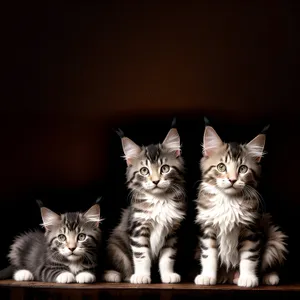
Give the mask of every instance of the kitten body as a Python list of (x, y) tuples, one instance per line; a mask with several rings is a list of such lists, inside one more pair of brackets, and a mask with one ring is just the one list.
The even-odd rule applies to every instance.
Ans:
[(126, 137), (122, 138), (123, 149), (127, 163), (127, 184), (131, 192), (131, 205), (123, 211), (120, 224), (114, 229), (109, 239), (107, 249), (111, 270), (106, 271), (105, 280), (111, 282), (129, 281), (133, 283), (151, 283), (151, 267), (153, 262), (158, 260), (160, 275), (163, 283), (180, 282), (180, 275), (174, 272), (174, 263), (176, 254), (177, 232), (185, 215), (185, 198), (183, 172), (183, 160), (180, 155), (180, 142), (177, 130), (172, 128), (162, 144), (139, 147)]
[(39, 230), (28, 232), (17, 237), (12, 245), (8, 256), (13, 272), (13, 278), (18, 281), (23, 281), (34, 280), (47, 282), (68, 283), (74, 282), (83, 283), (90, 283), (96, 280), (97, 257), (101, 235), (100, 229), (98, 227), (100, 219), (100, 209), (98, 204), (94, 204), (86, 213), (70, 212), (60, 215), (57, 214), (45, 207), (41, 207), (41, 211), (45, 233)]
[(202, 233), (199, 239), (200, 250), (199, 254), (203, 272), (195, 278), (195, 284), (216, 284), (217, 280), (221, 282), (231, 282), (236, 283), (240, 286), (257, 286), (259, 282), (259, 275), (263, 274), (263, 282), (267, 284), (277, 284), (280, 280), (276, 269), (284, 261), (286, 252), (285, 241), (286, 237), (277, 227), (272, 224), (270, 216), (260, 212), (260, 198), (257, 188), (261, 170), (259, 163), (262, 156), (265, 140), (265, 135), (261, 134), (247, 144), (223, 143), (212, 127), (207, 126), (204, 135), (203, 152), (204, 156), (201, 160), (202, 181), (200, 184), (197, 202), (197, 214), (196, 221), (200, 226)]

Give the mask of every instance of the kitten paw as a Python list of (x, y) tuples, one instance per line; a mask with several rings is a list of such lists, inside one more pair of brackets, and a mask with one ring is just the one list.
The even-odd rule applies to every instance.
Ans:
[(58, 283), (70, 283), (75, 282), (75, 278), (73, 274), (70, 272), (65, 272), (61, 273), (61, 274), (57, 276), (56, 281)]
[(113, 270), (109, 270), (104, 273), (104, 279), (106, 282), (110, 282), (115, 283), (121, 282), (121, 274), (118, 272)]
[(162, 283), (177, 283), (181, 281), (181, 276), (179, 274), (175, 273), (164, 273), (161, 275), (161, 279)]
[(236, 284), (237, 286), (239, 278), (240, 274), (239, 271), (236, 271), (234, 274), (233, 284)]
[(237, 282), (237, 285), (241, 287), (254, 287), (258, 286), (259, 282), (258, 277), (255, 275), (243, 275), (245, 276), (240, 276)]
[(201, 285), (215, 285), (217, 280), (215, 276), (208, 276), (200, 274), (201, 275), (197, 275), (194, 281), (196, 283), (194, 284)]
[(147, 284), (151, 283), (151, 280), (150, 275), (146, 274), (133, 274), (130, 279), (130, 282), (136, 284)]
[(278, 285), (279, 281), (279, 277), (277, 273), (276, 272), (273, 272), (269, 273), (263, 276), (263, 284), (270, 285)]
[(76, 282), (79, 283), (92, 283), (96, 281), (96, 279), (95, 275), (89, 272), (82, 272), (76, 275)]
[(24, 269), (25, 270), (19, 270), (14, 273), (13, 278), (14, 280), (19, 281), (33, 281), (34, 279), (34, 278), (33, 274), (29, 271)]

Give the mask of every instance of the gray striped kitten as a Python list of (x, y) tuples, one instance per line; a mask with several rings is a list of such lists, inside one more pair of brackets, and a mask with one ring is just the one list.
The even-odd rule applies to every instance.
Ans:
[(37, 230), (23, 234), (17, 237), (12, 245), (8, 256), (13, 270), (13, 278), (17, 281), (29, 281), (34, 280), (47, 282), (68, 283), (74, 282), (83, 283), (91, 283), (96, 280), (96, 276), (95, 272), (97, 264), (98, 247), (100, 242), (101, 233), (98, 227), (100, 220), (100, 208), (98, 204), (94, 204), (86, 213), (74, 212), (69, 212), (59, 215), (45, 207), (41, 207), (41, 212), (45, 233)]
[(245, 287), (253, 287), (259, 285), (259, 276), (262, 275), (263, 284), (276, 285), (279, 281), (279, 276), (277, 270), (280, 264), (284, 262), (286, 250), (285, 243), (286, 236), (272, 223), (269, 215), (261, 214), (259, 210), (260, 198), (257, 187), (261, 171), (260, 161), (264, 153), (265, 137), (264, 131), (247, 144), (229, 143), (224, 143), (211, 126), (206, 126), (204, 134), (203, 149), (203, 157), (200, 164), (202, 175), (197, 202), (197, 213), (196, 222), (201, 226), (202, 234), (199, 240), (202, 271), (195, 279), (195, 284), (206, 285), (212, 285), (218, 282), (230, 282)]
[(181, 281), (180, 275), (174, 272), (174, 265), (176, 253), (177, 231), (185, 215), (184, 166), (180, 146), (180, 138), (176, 129), (172, 128), (167, 135), (163, 143), (159, 144), (140, 147), (127, 137), (122, 136), (122, 144), (127, 164), (127, 185), (131, 193), (131, 205), (123, 212), (120, 224), (114, 229), (109, 239), (107, 251), (111, 270), (106, 271), (104, 279), (109, 282), (115, 282), (126, 281), (139, 284), (151, 282), (151, 266), (153, 261), (158, 260), (161, 281), (165, 283), (176, 283)]

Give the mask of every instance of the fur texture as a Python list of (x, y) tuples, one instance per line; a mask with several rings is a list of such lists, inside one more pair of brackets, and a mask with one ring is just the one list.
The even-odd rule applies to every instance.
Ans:
[(197, 202), (197, 214), (196, 221), (200, 226), (202, 233), (199, 241), (202, 271), (195, 279), (195, 284), (216, 284), (218, 277), (220, 282), (232, 281), (240, 286), (251, 287), (259, 285), (259, 274), (263, 274), (263, 282), (267, 284), (277, 284), (279, 280), (277, 269), (279, 265), (283, 263), (287, 251), (285, 242), (286, 236), (278, 228), (272, 224), (270, 216), (260, 213), (260, 196), (257, 190), (261, 170), (260, 161), (264, 153), (265, 134), (260, 134), (247, 144), (224, 143), (211, 126), (206, 126), (204, 135), (203, 148), (203, 157), (200, 164), (202, 175)]
[(97, 262), (98, 248), (100, 243), (101, 233), (98, 227), (100, 220), (100, 208), (98, 204), (94, 204), (86, 213), (73, 212), (69, 212), (59, 215), (45, 207), (41, 207), (41, 211), (45, 233), (37, 230), (26, 233), (17, 237), (12, 245), (8, 256), (11, 265), (8, 269), (13, 271), (13, 278), (18, 281), (29, 281), (34, 280), (47, 282), (68, 283), (74, 282), (83, 283), (90, 283), (96, 280), (95, 270), (97, 266)]
[(134, 283), (150, 283), (152, 262), (158, 260), (161, 281), (165, 283), (175, 283), (180, 281), (180, 275), (174, 272), (174, 262), (176, 254), (177, 232), (181, 222), (185, 216), (185, 198), (183, 173), (184, 169), (183, 160), (180, 154), (180, 139), (176, 129), (172, 128), (162, 144), (152, 145), (140, 147), (126, 137), (122, 137), (122, 144), (127, 164), (127, 185), (131, 192), (131, 205), (123, 212), (120, 224), (113, 231), (108, 242), (108, 251), (110, 270), (106, 271), (104, 279), (109, 282), (128, 281)]

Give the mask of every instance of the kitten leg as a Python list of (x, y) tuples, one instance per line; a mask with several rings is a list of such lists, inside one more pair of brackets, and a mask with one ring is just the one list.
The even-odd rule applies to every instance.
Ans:
[(151, 269), (151, 262), (149, 246), (150, 245), (149, 240), (149, 235), (148, 231), (145, 233), (141, 232), (139, 236), (135, 237), (135, 235), (131, 236), (130, 242), (133, 255), (134, 273), (131, 277), (129, 282), (139, 284), (146, 283), (151, 283), (151, 279), (150, 275)]
[(29, 271), (25, 269), (21, 270), (19, 270), (14, 273), (13, 278), (14, 280), (19, 281), (33, 281), (34, 279), (34, 278), (33, 274)]
[(179, 274), (175, 273), (174, 272), (174, 267), (176, 252), (177, 252), (175, 247), (176, 245), (177, 239), (176, 237), (172, 237), (168, 239), (167, 239), (165, 244), (163, 248), (161, 250), (159, 260), (159, 269), (161, 277), (161, 281), (164, 283), (177, 283), (181, 281), (181, 278)]
[(240, 274), (237, 283), (238, 286), (247, 287), (253, 287), (258, 286), (259, 282), (258, 277), (256, 273), (258, 267), (259, 259), (260, 243), (259, 236), (250, 232), (247, 234), (241, 243), (241, 247), (239, 251), (240, 255), (240, 267), (239, 272)]
[(195, 284), (204, 285), (215, 285), (217, 280), (218, 253), (216, 243), (216, 237), (215, 233), (213, 229), (209, 227), (205, 227), (203, 230), (203, 234), (200, 239), (201, 255), (200, 261), (202, 266), (202, 271), (195, 279)]
[(90, 272), (88, 271), (83, 271), (76, 275), (76, 282), (81, 283), (92, 283), (96, 281), (96, 276)]

